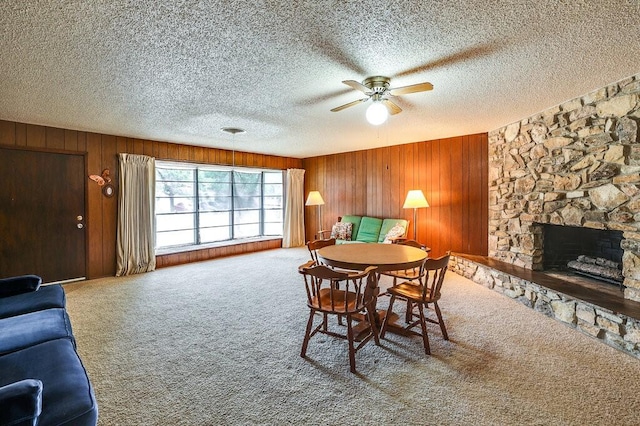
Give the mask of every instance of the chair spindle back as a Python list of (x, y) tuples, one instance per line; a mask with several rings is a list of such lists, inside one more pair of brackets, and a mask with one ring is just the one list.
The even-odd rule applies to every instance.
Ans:
[(304, 277), (308, 306), (323, 312), (344, 314), (359, 312), (376, 298), (378, 290), (377, 274), (371, 272), (377, 268), (372, 266), (360, 272), (349, 272), (337, 271), (314, 261), (310, 261), (299, 267), (299, 271)]
[(310, 253), (311, 259), (312, 260), (319, 264), (320, 263), (318, 259), (317, 250), (327, 246), (334, 245), (336, 244), (336, 240), (334, 237), (329, 239), (320, 239), (307, 242), (306, 245)]
[(423, 277), (422, 296), (423, 300), (435, 300), (439, 299), (442, 285), (444, 280), (445, 274), (447, 270), (450, 257), (450, 252), (447, 252), (447, 254), (436, 259), (428, 258), (425, 261), (422, 268), (421, 275), (424, 274)]

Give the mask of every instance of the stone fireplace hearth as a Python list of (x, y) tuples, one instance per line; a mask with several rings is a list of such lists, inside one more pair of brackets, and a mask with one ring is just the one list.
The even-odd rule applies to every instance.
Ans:
[(542, 225), (550, 224), (620, 232), (622, 236), (620, 244), (624, 292), (624, 298), (640, 302), (640, 142), (637, 125), (640, 120), (640, 78), (639, 74), (495, 131), (489, 133), (489, 257), (532, 270), (543, 270), (544, 258)]

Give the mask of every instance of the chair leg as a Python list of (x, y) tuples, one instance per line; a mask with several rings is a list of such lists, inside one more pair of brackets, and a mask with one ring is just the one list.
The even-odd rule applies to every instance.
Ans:
[(407, 300), (406, 313), (405, 318), (405, 322), (408, 324), (412, 322), (412, 312), (413, 308), (412, 303), (410, 300)]
[[(343, 316), (339, 314), (337, 316), (338, 325), (342, 326), (343, 324)], [(337, 291), (339, 289), (339, 285), (336, 283), (334, 287)], [(325, 322), (325, 327), (324, 329), (326, 332), (327, 328), (326, 324)]]
[(367, 308), (367, 313), (368, 319), (374, 339), (376, 345), (380, 345), (379, 337), (378, 334), (378, 330), (376, 326), (376, 319), (377, 313), (375, 309), (375, 304)]
[(419, 303), (417, 304), (420, 318), (420, 325), (421, 323), (423, 342), (426, 355), (430, 355), (430, 348), (426, 324), (426, 319), (424, 313), (423, 304)]
[(380, 338), (384, 338), (386, 333), (386, 330), (389, 318), (392, 313), (392, 310), (393, 304), (395, 300), (395, 295), (391, 295), (387, 312), (383, 321), (380, 332)]
[(315, 313), (313, 310), (310, 310), (310, 315), (307, 324), (305, 335), (303, 342), (300, 356), (304, 358), (306, 356), (306, 352), (310, 338), (310, 334), (313, 326), (314, 317)]
[(352, 373), (356, 373), (355, 356), (354, 338), (352, 324), (352, 318), (350, 314), (346, 316), (347, 326), (347, 337), (349, 349), (349, 354), (350, 370)]
[(445, 325), (442, 316), (440, 309), (437, 302), (434, 302), (434, 309), (436, 313), (442, 333), (445, 340), (449, 340)]

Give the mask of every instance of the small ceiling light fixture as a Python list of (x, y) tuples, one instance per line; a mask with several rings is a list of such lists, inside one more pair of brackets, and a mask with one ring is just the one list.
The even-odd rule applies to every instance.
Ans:
[[(242, 134), (247, 132), (243, 129), (234, 127), (224, 127), (220, 129), (220, 130), (226, 133), (232, 134), (232, 141), (235, 142), (235, 135), (238, 134)], [(235, 168), (235, 144), (233, 144), (232, 153), (232, 168)]]
[(232, 135), (246, 133), (246, 132), (244, 129), (232, 127), (224, 127), (220, 129), (222, 130), (221, 131), (232, 134)]
[(373, 95), (372, 99), (373, 101), (371, 105), (367, 109), (366, 114), (366, 118), (369, 123), (376, 126), (384, 123), (388, 119), (389, 112), (386, 106), (382, 103), (379, 95)]

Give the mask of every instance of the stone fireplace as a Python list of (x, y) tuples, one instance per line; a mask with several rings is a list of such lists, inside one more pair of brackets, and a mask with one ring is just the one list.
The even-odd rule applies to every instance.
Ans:
[(550, 248), (543, 246), (543, 226), (556, 225), (615, 232), (620, 239), (619, 246), (615, 248), (620, 256), (624, 293), (624, 298), (640, 302), (640, 139), (638, 135), (638, 123), (640, 119), (640, 74), (634, 76), (544, 111), (534, 116), (489, 133), (489, 257), (532, 270), (543, 270), (545, 263), (545, 252)]
[[(457, 253), (450, 262), (451, 270), (618, 349), (640, 359), (640, 227), (640, 137), (637, 129), (640, 118), (640, 74), (633, 76), (489, 133), (489, 257)], [(579, 267), (591, 271), (603, 267), (609, 268), (607, 273), (619, 274), (621, 283), (614, 285), (597, 283), (595, 288), (579, 279), (577, 287), (572, 279), (541, 270), (557, 268), (574, 261), (582, 263)]]

